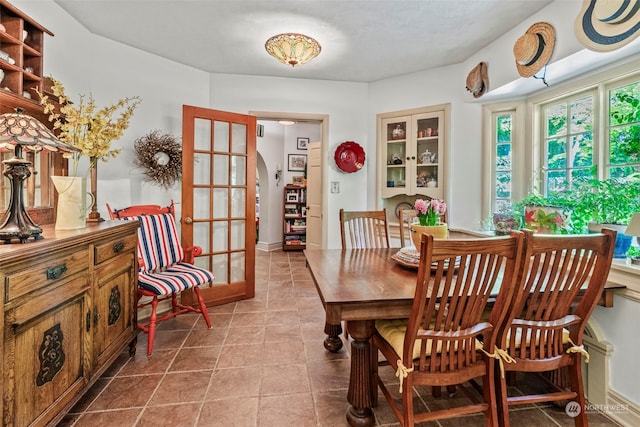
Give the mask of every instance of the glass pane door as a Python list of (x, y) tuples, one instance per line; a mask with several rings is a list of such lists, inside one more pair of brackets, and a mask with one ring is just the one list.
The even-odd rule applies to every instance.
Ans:
[(214, 305), (254, 296), (255, 238), (255, 185), (249, 186), (248, 182), (255, 183), (256, 157), (256, 117), (194, 107), (183, 106), (183, 180), (182, 235), (185, 245), (193, 244), (202, 248), (202, 253), (196, 257), (196, 264), (213, 272), (217, 278), (209, 288), (201, 288), (201, 293), (207, 305)]

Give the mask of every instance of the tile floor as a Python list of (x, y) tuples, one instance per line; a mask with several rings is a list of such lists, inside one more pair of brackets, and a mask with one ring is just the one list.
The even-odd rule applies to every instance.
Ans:
[[(210, 314), (214, 329), (208, 330), (203, 320), (195, 315), (185, 315), (162, 324), (158, 332), (152, 358), (146, 358), (146, 335), (140, 333), (136, 355), (132, 360), (125, 351), (59, 425), (79, 427), (176, 426), (268, 427), (345, 426), (346, 398), (350, 363), (347, 345), (337, 354), (328, 353), (323, 347), (324, 312), (301, 252), (279, 252), (257, 252), (256, 263), (256, 295), (254, 299), (211, 308)], [(573, 426), (573, 420), (565, 415), (563, 408), (530, 405), (511, 412), (517, 419), (516, 426)], [(421, 424), (425, 426), (484, 426), (483, 416), (473, 416)], [(399, 426), (381, 393), (379, 405), (375, 410), (378, 426)], [(428, 393), (420, 393), (420, 404), (435, 408), (454, 402), (463, 396), (435, 398)], [(618, 425), (598, 413), (589, 416), (591, 426), (613, 426)]]

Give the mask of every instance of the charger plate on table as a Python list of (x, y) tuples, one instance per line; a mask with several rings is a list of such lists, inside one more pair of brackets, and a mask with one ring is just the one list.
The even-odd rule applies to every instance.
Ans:
[[(419, 267), (420, 255), (419, 251), (413, 246), (410, 246), (402, 248), (397, 252), (390, 257), (399, 264), (406, 267), (416, 269)], [(454, 267), (455, 268), (459, 267), (460, 263), (460, 259), (456, 257), (456, 261)], [(433, 268), (436, 268), (436, 263), (433, 263)], [(449, 267), (445, 266), (445, 270)]]

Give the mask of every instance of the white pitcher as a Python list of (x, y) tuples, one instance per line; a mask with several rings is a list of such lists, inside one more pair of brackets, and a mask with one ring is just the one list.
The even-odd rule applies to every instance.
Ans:
[[(86, 227), (86, 219), (89, 211), (95, 202), (93, 194), (86, 191), (86, 177), (50, 176), (58, 193), (57, 213), (56, 220), (55, 229), (60, 230), (67, 230), (78, 229)], [(90, 198), (90, 203), (87, 205), (87, 194)]]

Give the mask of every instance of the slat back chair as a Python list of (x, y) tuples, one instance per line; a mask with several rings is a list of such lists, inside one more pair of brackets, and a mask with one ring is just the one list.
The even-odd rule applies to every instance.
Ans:
[[(139, 262), (137, 299), (137, 309), (152, 306), (148, 321), (138, 323), (138, 328), (148, 334), (147, 354), (151, 356), (158, 323), (175, 317), (182, 314), (192, 312), (201, 314), (208, 328), (212, 327), (205, 303), (199, 292), (199, 286), (212, 283), (215, 277), (212, 272), (194, 265), (195, 256), (202, 252), (198, 246), (183, 248), (177, 233), (172, 201), (171, 205), (164, 207), (153, 205), (140, 205), (114, 211), (107, 205), (111, 219), (140, 220), (138, 232), (138, 252)], [(178, 295), (188, 289), (192, 289), (196, 296), (198, 307), (187, 306), (178, 302)], [(165, 300), (171, 300), (171, 310), (159, 316), (157, 312), (158, 303)]]
[[(381, 352), (400, 380), (401, 405), (397, 402), (395, 393), (390, 392), (379, 371), (384, 367), (374, 363), (373, 382), (379, 386), (400, 423), (404, 427), (423, 422), (473, 413), (484, 413), (487, 425), (498, 425), (494, 376), (496, 367), (495, 328), (503, 321), (515, 289), (515, 280), (521, 263), (523, 236), (521, 232), (513, 232), (510, 236), (491, 238), (434, 240), (433, 236), (424, 233), (421, 240), (421, 255), (413, 304), (409, 318), (405, 320), (378, 320), (372, 341), (374, 358)], [(416, 412), (412, 388), (419, 385), (430, 386), (457, 386), (469, 400), (468, 404), (430, 412)], [(488, 320), (483, 320), (483, 312), (497, 290), (496, 300)], [(467, 381), (481, 391), (482, 399), (465, 385)], [(482, 387), (473, 379), (482, 377)]]
[(348, 247), (356, 249), (369, 248), (389, 248), (390, 246), (386, 208), (378, 211), (346, 211), (340, 208), (340, 225), (342, 248), (346, 249)]
[(598, 301), (605, 285), (612, 260), (615, 244), (616, 232), (612, 230), (603, 230), (602, 234), (580, 235), (541, 235), (525, 230), (523, 265), (517, 284), (516, 297), (508, 314), (498, 332), (497, 345), (507, 352), (514, 363), (504, 363), (506, 372), (545, 372), (564, 369), (569, 379), (569, 387), (555, 384), (544, 377), (538, 376), (543, 383), (550, 388), (549, 393), (520, 396), (509, 396), (505, 379), (501, 378), (499, 389), (499, 406), (505, 426), (509, 426), (509, 405), (565, 400), (576, 401), (581, 407), (574, 420), (576, 426), (588, 426), (583, 385), (581, 362), (583, 355), (588, 362), (588, 356), (583, 347), (583, 334), (586, 324)]
[[(413, 242), (411, 238), (411, 231), (410, 227), (413, 222), (417, 222), (417, 210), (413, 209), (399, 209), (399, 223), (400, 239), (401, 247), (409, 246), (413, 246)], [(440, 221), (448, 224), (447, 211), (441, 215)], [(431, 200), (432, 199), (426, 196), (422, 196), (426, 201)]]
[(413, 222), (417, 221), (417, 210), (413, 209), (399, 209), (399, 223), (400, 239), (401, 247), (410, 246), (414, 246), (411, 238), (411, 231), (410, 227)]

